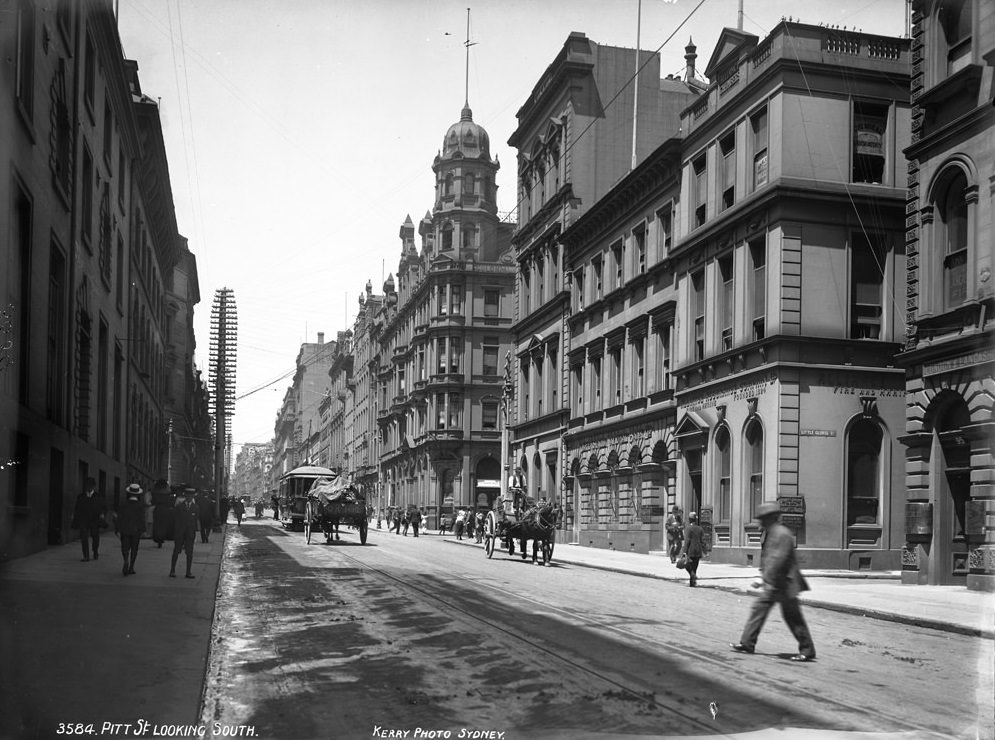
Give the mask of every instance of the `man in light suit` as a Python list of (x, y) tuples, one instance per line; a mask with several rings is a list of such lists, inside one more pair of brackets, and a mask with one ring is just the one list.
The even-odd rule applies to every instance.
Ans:
[(797, 662), (808, 662), (815, 659), (816, 654), (812, 638), (800, 608), (799, 595), (802, 591), (808, 590), (808, 586), (798, 566), (795, 551), (795, 541), (792, 532), (780, 522), (780, 509), (777, 503), (768, 502), (759, 505), (756, 516), (764, 530), (761, 542), (761, 559), (762, 591), (757, 595), (739, 643), (730, 645), (734, 651), (753, 654), (759, 634), (774, 603), (779, 601), (784, 619), (798, 643), (799, 652), (790, 659)]

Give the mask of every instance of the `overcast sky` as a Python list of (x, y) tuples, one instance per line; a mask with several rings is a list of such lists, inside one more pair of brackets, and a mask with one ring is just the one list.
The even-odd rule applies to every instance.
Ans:
[[(197, 363), (207, 376), (210, 337), (208, 318), (216, 289), (233, 288), (238, 311), (238, 395), (232, 433), (235, 444), (269, 441), (301, 342), (315, 342), (319, 331), (329, 340), (355, 320), (359, 294), (369, 279), (379, 294), (385, 275), (395, 272), (400, 254), (398, 231), (408, 214), (416, 223), (433, 205), (434, 181), (431, 165), (449, 125), (459, 120), (467, 86), (466, 61), (467, 11), (470, 7), (469, 102), (474, 118), (490, 135), (492, 156), (500, 158), (498, 203), (502, 212), (514, 209), (516, 152), (505, 144), (517, 125), (515, 115), (572, 30), (601, 44), (635, 48), (639, 0), (117, 0), (124, 55), (137, 61), (143, 93), (159, 100), (178, 224), (198, 262), (201, 302), (196, 309)], [(704, 68), (723, 27), (736, 27), (738, 0), (641, 0), (640, 48), (661, 51), (661, 74), (683, 74), (689, 37), (697, 46), (699, 72)], [(763, 37), (784, 17), (896, 36), (905, 34), (905, 0), (745, 0), (743, 30)]]

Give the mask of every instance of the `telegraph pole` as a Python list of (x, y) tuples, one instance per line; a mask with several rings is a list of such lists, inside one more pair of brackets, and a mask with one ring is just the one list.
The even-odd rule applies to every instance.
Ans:
[(214, 394), (215, 410), (215, 433), (214, 442), (215, 462), (214, 481), (215, 485), (214, 504), (216, 518), (220, 519), (221, 510), (220, 503), (222, 492), (226, 493), (227, 481), (227, 447), (229, 443), (228, 422), (234, 411), (237, 346), (237, 314), (233, 290), (229, 288), (223, 288), (216, 291), (212, 307), (211, 322), (210, 380)]

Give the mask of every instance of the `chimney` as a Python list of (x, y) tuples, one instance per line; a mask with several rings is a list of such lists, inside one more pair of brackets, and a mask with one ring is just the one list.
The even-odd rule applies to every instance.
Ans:
[(324, 333), (322, 332), (318, 332), (317, 335), (317, 342), (320, 346), (324, 344)]
[(693, 41), (689, 36), (689, 44), (685, 47), (686, 71), (686, 81), (689, 82), (695, 80), (695, 65), (697, 56), (696, 51), (696, 47), (693, 43)]

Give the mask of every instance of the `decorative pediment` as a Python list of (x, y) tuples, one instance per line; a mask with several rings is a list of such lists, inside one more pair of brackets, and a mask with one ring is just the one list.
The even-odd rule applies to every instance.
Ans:
[(674, 436), (680, 440), (685, 441), (699, 436), (703, 438), (707, 435), (709, 427), (708, 423), (696, 413), (687, 410), (676, 426)]
[(759, 40), (757, 36), (729, 27), (723, 29), (704, 71), (705, 76), (710, 80), (716, 80), (716, 70), (740, 58), (744, 52), (750, 50), (756, 46)]

